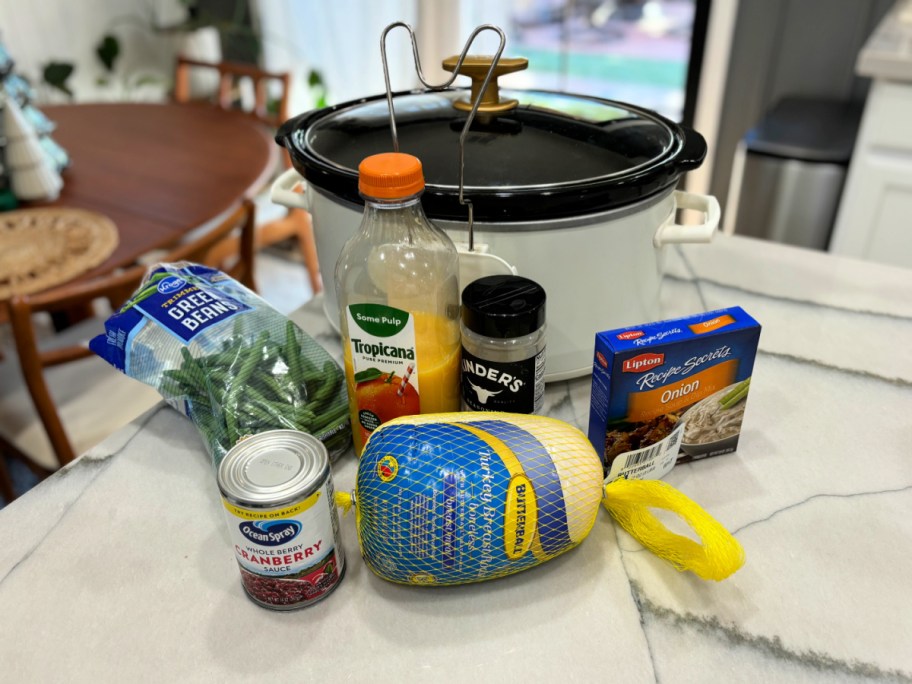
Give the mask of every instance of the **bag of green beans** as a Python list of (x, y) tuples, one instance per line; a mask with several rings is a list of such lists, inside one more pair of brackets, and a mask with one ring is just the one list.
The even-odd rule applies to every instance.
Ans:
[(227, 451), (242, 438), (267, 430), (285, 428), (307, 432), (322, 440), (332, 459), (348, 448), (351, 436), (343, 371), (327, 352), (298, 327), (252, 291), (218, 270), (185, 262), (153, 266), (137, 291), (105, 324), (106, 332), (89, 341), (92, 351), (129, 376), (156, 388), (168, 403), (189, 417), (201, 432), (216, 468)]

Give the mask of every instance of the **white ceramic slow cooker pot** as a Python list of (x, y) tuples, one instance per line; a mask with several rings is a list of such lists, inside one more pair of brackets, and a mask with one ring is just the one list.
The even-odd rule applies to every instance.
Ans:
[[(715, 198), (676, 191), (675, 186), (683, 173), (700, 165), (706, 153), (705, 140), (698, 134), (649, 111), (614, 101), (545, 91), (501, 91), (519, 105), (505, 114), (477, 117), (465, 142), (464, 196), (474, 207), (474, 251), (497, 256), (485, 262), (492, 272), (510, 268), (542, 285), (547, 295), (546, 381), (582, 376), (591, 371), (594, 335), (601, 330), (659, 319), (659, 300), (664, 244), (710, 241), (719, 221), (719, 208)], [(382, 95), (308, 113), (285, 122), (275, 139), (288, 149), (294, 167), (277, 180), (273, 188), (274, 202), (311, 211), (325, 294), (324, 309), (331, 324), (338, 330), (338, 308), (332, 283), (335, 264), (345, 242), (357, 231), (364, 207), (357, 190), (357, 166), (364, 157), (392, 149), (387, 101)], [(422, 159), (427, 183), (422, 202), (429, 217), (448, 232), (464, 254), (467, 250), (467, 208), (459, 202), (458, 138), (467, 114), (453, 105), (467, 96), (463, 89), (401, 93), (393, 97), (401, 150)], [(677, 225), (676, 209), (684, 207), (704, 212), (702, 225)], [(300, 183), (303, 193), (291, 190)]]

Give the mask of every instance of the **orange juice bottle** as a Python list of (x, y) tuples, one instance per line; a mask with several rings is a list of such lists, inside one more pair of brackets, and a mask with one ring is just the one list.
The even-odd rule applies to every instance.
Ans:
[(458, 268), (457, 250), (447, 234), (427, 220), (419, 200), (425, 186), (421, 161), (406, 153), (384, 153), (368, 157), (359, 165), (359, 190), (366, 203), (360, 230), (345, 244), (335, 267), (335, 285), (339, 308), (349, 406), (356, 452), (359, 456), (370, 433), (384, 422), (401, 415), (455, 411), (460, 408), (459, 369), (460, 350)]

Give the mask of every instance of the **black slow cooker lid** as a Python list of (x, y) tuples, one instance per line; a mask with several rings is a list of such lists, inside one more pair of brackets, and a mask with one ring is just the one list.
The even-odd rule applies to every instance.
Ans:
[[(684, 171), (700, 166), (707, 149), (702, 137), (650, 111), (619, 102), (555, 92), (501, 90), (502, 97), (519, 100), (518, 108), (500, 116), (477, 115), (465, 144), (464, 196), (473, 202), (475, 221), (492, 222), (543, 220), (601, 212), (631, 204), (670, 188)], [(289, 150), (294, 166), (314, 186), (345, 201), (362, 203), (357, 188), (357, 166), (368, 155), (393, 150), (386, 96), (378, 96), (305, 114), (285, 122), (275, 139)], [(423, 162), (427, 186), (423, 202), (429, 217), (465, 222), (468, 209), (459, 204), (459, 139), (467, 114), (453, 107), (454, 101), (468, 97), (465, 89), (401, 93), (393, 97), (401, 151), (417, 156)]]

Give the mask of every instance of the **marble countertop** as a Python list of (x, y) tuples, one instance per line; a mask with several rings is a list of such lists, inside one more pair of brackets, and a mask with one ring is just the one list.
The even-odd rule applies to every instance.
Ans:
[[(734, 533), (746, 549), (747, 565), (723, 583), (706, 582), (675, 569), (641, 548), (602, 510), (592, 533), (578, 548), (537, 568), (496, 581), (455, 588), (404, 587), (375, 578), (359, 558), (353, 517), (341, 520), (348, 573), (333, 595), (312, 607), (284, 614), (262, 609), (247, 599), (241, 587), (212, 471), (198, 435), (190, 423), (164, 404), (155, 408), (0, 512), (0, 660), (5, 681), (448, 681), (789, 682), (912, 681), (912, 272), (745, 238), (719, 236), (714, 244), (670, 249), (662, 298), (665, 318), (739, 304), (764, 325), (738, 452), (676, 467), (665, 479), (701, 504)], [(585, 378), (547, 386), (546, 413), (584, 427), (588, 421), (589, 381)], [(340, 348), (314, 301), (292, 317), (335, 354)], [(349, 454), (333, 468), (337, 489), (352, 488), (357, 464)]]
[(912, 0), (898, 0), (876, 28), (859, 53), (856, 63), (856, 71), (859, 75), (875, 78), (912, 82)]

